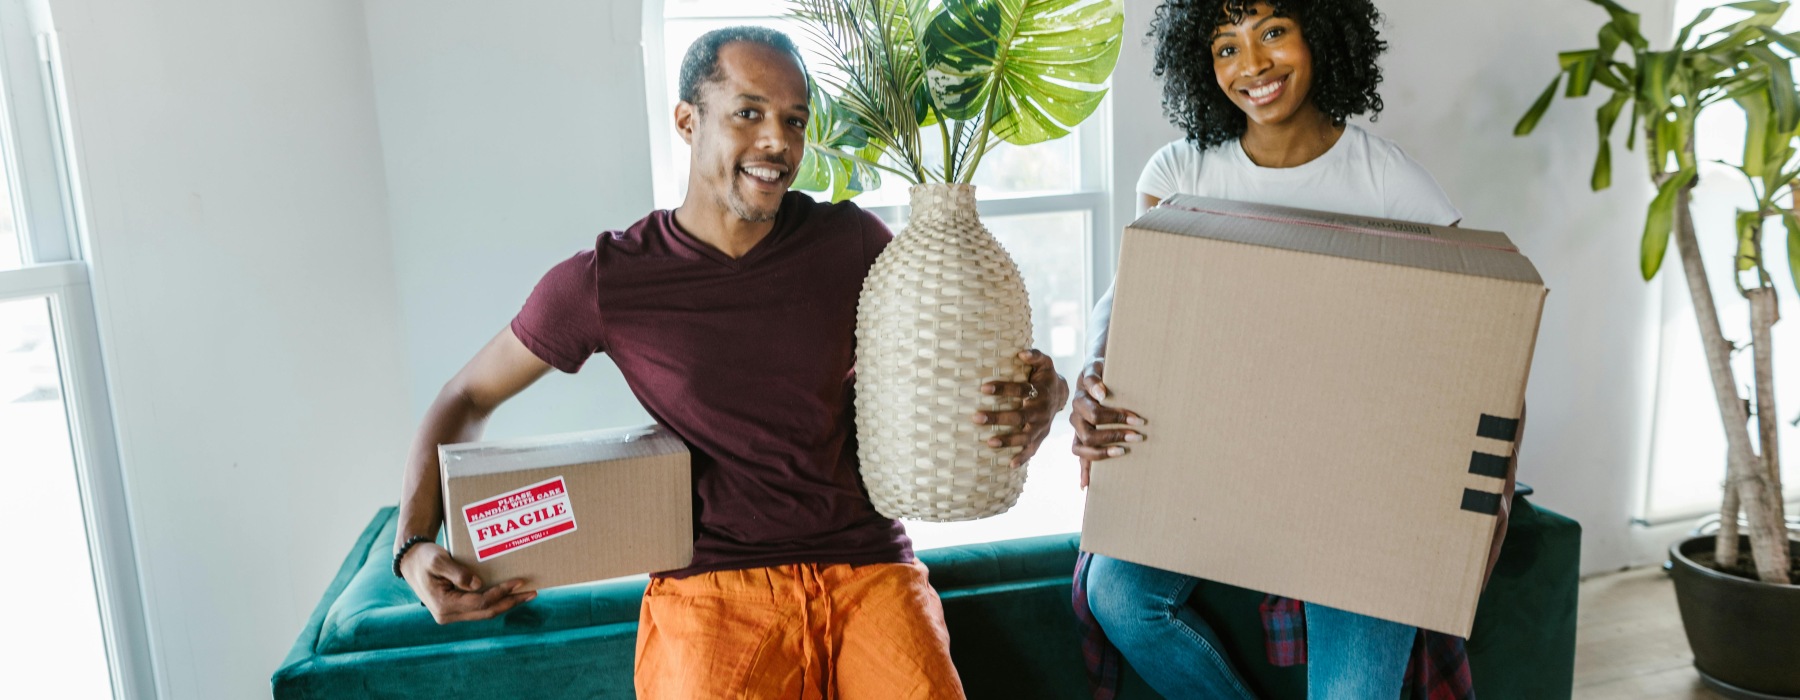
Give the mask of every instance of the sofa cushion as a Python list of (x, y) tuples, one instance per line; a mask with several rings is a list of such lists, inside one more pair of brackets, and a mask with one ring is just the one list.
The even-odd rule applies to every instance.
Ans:
[[(391, 649), (614, 624), (637, 623), (641, 596), (647, 585), (647, 576), (637, 576), (543, 590), (535, 600), (494, 619), (439, 626), (404, 581), (392, 576), (389, 544), (394, 541), (395, 519), (390, 513), (342, 594), (331, 603), (320, 632), (317, 650), (320, 655)], [(921, 551), (917, 556), (929, 568), (931, 582), (944, 598), (991, 593), (992, 585), (1016, 587), (1038, 584), (1067, 584), (1076, 555), (1079, 536), (1067, 534)]]
[[(396, 509), (385, 508), (365, 528), (281, 668), (271, 678), (276, 699), (394, 698), (632, 697), (632, 661), (638, 605), (647, 581), (642, 577), (547, 589), (535, 600), (493, 620), (438, 626), (389, 567)], [(1088, 698), (1080, 641), (1069, 602), (1070, 580), (1078, 544), (1077, 535), (1052, 536), (920, 551), (944, 603), (952, 653), (970, 698)], [(1580, 527), (1572, 521), (1519, 498), (1514, 500), (1512, 528), (1491, 582), (1483, 594), (1469, 647), (1477, 693), (1483, 698), (1569, 698), (1571, 690)], [(1257, 592), (1219, 584), (1200, 585), (1191, 603), (1210, 618), (1259, 697), (1304, 698), (1304, 667), (1274, 669), (1264, 660)], [(1127, 668), (1119, 699), (1144, 700), (1159, 697)]]
[(648, 580), (642, 576), (546, 589), (536, 599), (494, 619), (438, 625), (404, 581), (392, 575), (390, 553), (396, 520), (390, 514), (362, 563), (342, 593), (331, 605), (321, 629), (317, 650), (320, 655), (399, 648), (624, 623), (636, 624), (639, 602)]

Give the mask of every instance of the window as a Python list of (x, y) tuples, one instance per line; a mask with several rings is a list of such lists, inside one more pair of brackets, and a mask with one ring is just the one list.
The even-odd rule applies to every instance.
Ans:
[[(15, 225), (12, 208), (10, 205), (0, 209), (0, 271), (17, 269), (22, 266), (24, 257), (22, 243)], [(13, 189), (10, 182), (0, 180), (0, 191), (9, 191)]]
[[(1036, 347), (1050, 355), (1065, 378), (1078, 371), (1088, 349), (1086, 317), (1097, 295), (1093, 282), (1093, 251), (1109, 249), (1111, 220), (1105, 172), (1108, 106), (1104, 106), (1066, 138), (1026, 148), (1004, 145), (986, 155), (973, 183), (979, 188), (983, 221), (1019, 264), (1031, 296)], [(805, 31), (784, 17), (786, 3), (782, 0), (651, 0), (646, 9), (646, 63), (655, 177), (656, 206), (668, 209), (679, 204), (686, 191), (688, 149), (672, 130), (679, 64), (689, 45), (708, 30), (747, 23), (783, 30), (801, 46), (811, 67), (824, 65)], [(1078, 463), (1068, 449), (1073, 437), (1064, 413), (1056, 419), (1055, 426), (1031, 464), (1027, 484), (1018, 504), (1006, 514), (978, 521), (958, 523), (906, 523), (918, 549), (1079, 530), (1083, 500), (1078, 484)], [(897, 233), (906, 221), (907, 183), (887, 176), (879, 189), (857, 197), (858, 204), (882, 217)]]
[[(1660, 342), (1649, 474), (1641, 520), (1651, 524), (1687, 520), (1718, 511), (1725, 472), (1726, 443), (1688, 291), (1673, 251), (1659, 276), (1661, 296)], [(1733, 105), (1723, 104), (1710, 109), (1697, 126), (1696, 146), (1701, 175), (1693, 197), (1693, 212), (1699, 245), (1711, 272), (1722, 327), (1728, 340), (1748, 342), (1748, 307), (1726, 276), (1734, 254), (1733, 212), (1755, 206), (1742, 175), (1717, 161), (1740, 162), (1743, 150), (1743, 113)], [(1800, 366), (1790, 361), (1800, 350), (1800, 325), (1790, 320), (1773, 327), (1777, 407), (1784, 412), (1779, 439), (1788, 459), (1783, 462), (1783, 480), (1789, 499), (1800, 498), (1800, 462), (1793, 447), (1800, 442)], [(1680, 0), (1676, 5), (1674, 27), (1682, 27), (1705, 8), (1728, 4), (1725, 0)], [(1791, 316), (1800, 303), (1785, 276), (1785, 265), (1772, 265), (1781, 308)], [(1786, 235), (1766, 235), (1764, 254), (1771, 260), (1786, 261)], [(1752, 373), (1750, 352), (1735, 356), (1735, 369), (1741, 382), (1747, 382)], [(1789, 13), (1777, 29), (1784, 32), (1800, 31), (1800, 13)], [(1741, 17), (1737, 12), (1721, 12), (1712, 22), (1724, 25)]]
[(7, 508), (0, 509), (0, 531), (10, 533), (7, 577), (0, 577), (0, 598), (31, 603), (13, 606), (0, 647), (0, 673), (9, 696), (90, 699), (155, 697), (122, 482), (102, 369), (87, 264), (81, 260), (77, 178), (64, 152), (70, 130), (63, 103), (57, 45), (45, 0), (0, 0), (0, 111), (0, 492), (9, 495)]

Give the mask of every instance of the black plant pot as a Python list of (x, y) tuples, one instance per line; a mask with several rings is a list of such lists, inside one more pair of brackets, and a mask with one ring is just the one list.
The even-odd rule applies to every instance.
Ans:
[[(1681, 616), (1698, 671), (1708, 685), (1730, 697), (1800, 699), (1800, 585), (1769, 584), (1728, 575), (1694, 562), (1692, 555), (1713, 550), (1714, 536), (1693, 537), (1671, 547), (1672, 575)], [(1749, 556), (1748, 537), (1741, 537), (1740, 551)], [(1789, 541), (1792, 553), (1800, 553), (1800, 542)]]

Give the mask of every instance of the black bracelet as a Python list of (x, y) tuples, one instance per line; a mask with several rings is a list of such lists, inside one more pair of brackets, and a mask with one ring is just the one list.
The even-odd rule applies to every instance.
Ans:
[(396, 552), (393, 558), (392, 567), (393, 574), (397, 577), (404, 579), (400, 570), (400, 564), (403, 558), (412, 547), (422, 542), (433, 542), (436, 538), (419, 535), (415, 535), (407, 539)]

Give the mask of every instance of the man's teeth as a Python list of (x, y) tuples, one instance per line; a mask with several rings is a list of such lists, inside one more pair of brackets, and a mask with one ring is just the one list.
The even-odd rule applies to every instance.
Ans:
[(1280, 81), (1276, 81), (1257, 88), (1250, 89), (1247, 94), (1254, 99), (1260, 99), (1274, 93), (1280, 88), (1282, 83)]
[(768, 181), (778, 181), (782, 176), (781, 172), (775, 169), (758, 167), (744, 167), (744, 172), (760, 179)]

